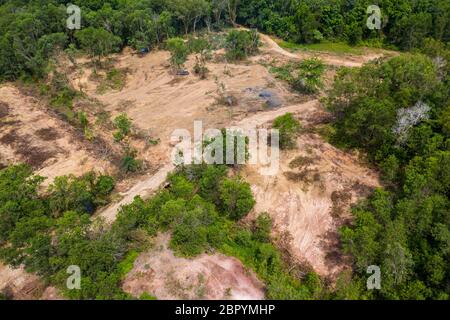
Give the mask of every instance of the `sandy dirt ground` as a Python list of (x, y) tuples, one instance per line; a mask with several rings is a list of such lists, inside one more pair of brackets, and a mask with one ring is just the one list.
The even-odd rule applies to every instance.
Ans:
[[(116, 68), (128, 70), (127, 85), (120, 91), (109, 91), (103, 94), (97, 93), (95, 83), (90, 80), (91, 69), (84, 70), (81, 77), (77, 74), (73, 74), (71, 80), (75, 87), (83, 87), (85, 92), (102, 102), (107, 110), (114, 114), (125, 112), (132, 118), (135, 125), (142, 130), (150, 132), (154, 138), (160, 138), (162, 146), (167, 146), (172, 133), (175, 129), (186, 129), (192, 131), (194, 120), (202, 120), (205, 128), (223, 128), (235, 118), (243, 118), (249, 114), (264, 110), (264, 100), (259, 98), (258, 94), (247, 89), (262, 88), (268, 88), (279, 96), (282, 100), (289, 99), (292, 95), (266, 68), (258, 63), (238, 64), (229, 64), (213, 61), (208, 63), (209, 74), (207, 79), (201, 80), (192, 73), (187, 76), (174, 76), (168, 65), (169, 54), (164, 51), (155, 51), (143, 57), (135, 55), (122, 55), (116, 56)], [(235, 97), (236, 105), (231, 106), (217, 105), (218, 91), (220, 86), (224, 87), (224, 95)], [(192, 56), (186, 64), (186, 69), (191, 71), (194, 63)]]
[(364, 166), (356, 156), (337, 149), (324, 141), (321, 137), (313, 133), (308, 133), (308, 129), (314, 128), (318, 116), (324, 113), (319, 103), (315, 101), (304, 105), (294, 112), (301, 121), (305, 131), (297, 140), (297, 147), (292, 150), (280, 152), (280, 168), (277, 174), (273, 176), (263, 176), (259, 174), (258, 165), (247, 165), (242, 173), (245, 180), (251, 184), (256, 201), (256, 206), (247, 219), (253, 219), (262, 212), (268, 212), (273, 219), (275, 227), (273, 231), (275, 238), (288, 234), (290, 241), (287, 248), (294, 261), (308, 264), (318, 273), (333, 280), (337, 274), (347, 266), (347, 261), (340, 251), (337, 229), (351, 218), (349, 211), (350, 206), (362, 197), (367, 196), (368, 192), (379, 185), (377, 172), (371, 170)]
[(53, 287), (45, 287), (39, 277), (33, 274), (28, 273), (22, 268), (15, 268), (15, 269), (0, 263), (0, 292), (5, 295), (16, 300), (32, 300), (36, 299), (49, 300), (59, 300), (63, 298), (59, 294), (57, 289)]
[[(192, 133), (194, 120), (202, 120), (204, 129), (211, 128), (222, 128), (234, 125), (245, 129), (252, 128), (272, 120), (282, 114), (304, 108), (299, 104), (304, 98), (293, 94), (285, 84), (278, 80), (259, 62), (267, 60), (267, 55), (277, 54), (285, 58), (305, 58), (303, 54), (291, 53), (279, 47), (277, 43), (268, 36), (261, 34), (263, 45), (260, 54), (244, 64), (227, 64), (217, 59), (207, 64), (210, 71), (207, 79), (201, 80), (193, 74), (183, 77), (172, 75), (168, 63), (169, 53), (164, 51), (156, 51), (142, 57), (128, 53), (114, 56), (116, 68), (127, 70), (127, 84), (121, 91), (109, 91), (100, 95), (96, 89), (96, 83), (91, 79), (92, 68), (85, 67), (82, 72), (73, 73), (70, 77), (72, 84), (90, 96), (99, 100), (112, 115), (125, 111), (133, 120), (134, 125), (161, 142), (150, 149), (143, 157), (151, 163), (157, 164), (159, 169), (151, 174), (134, 181), (132, 186), (122, 192), (120, 201), (111, 205), (98, 213), (108, 221), (113, 221), (119, 207), (130, 202), (137, 194), (148, 198), (164, 181), (167, 173), (173, 169), (170, 158), (172, 148), (171, 135), (175, 129), (187, 129)], [(329, 63), (338, 66), (360, 66), (365, 62), (378, 57), (378, 55), (347, 57), (328, 55)], [(268, 89), (282, 100), (282, 108), (268, 111), (258, 93), (259, 89)], [(238, 105), (230, 106), (216, 105), (219, 85), (225, 87), (224, 94), (235, 97)], [(186, 64), (186, 70), (192, 71), (194, 59), (192, 56)]]
[(242, 300), (259, 300), (264, 299), (264, 290), (263, 285), (251, 271), (244, 268), (241, 262), (235, 258), (225, 256), (221, 254), (215, 254), (211, 255), (203, 254), (193, 259), (176, 257), (171, 250), (167, 248), (170, 238), (169, 234), (160, 234), (157, 238), (153, 249), (140, 255), (135, 262), (133, 268), (124, 281), (123, 289), (137, 298), (145, 292), (164, 300), (186, 299), (217, 300), (221, 299)]
[(160, 168), (155, 174), (149, 174), (148, 178), (139, 181), (130, 189), (122, 193), (121, 194), (121, 200), (105, 208), (98, 213), (98, 216), (102, 217), (107, 223), (111, 223), (114, 221), (120, 207), (127, 204), (131, 203), (136, 196), (140, 196), (145, 199), (149, 198), (155, 191), (157, 191), (166, 180), (168, 174), (176, 168), (170, 163)]
[(10, 267), (0, 264), (0, 292), (11, 297), (11, 296), (18, 300), (37, 299), (43, 292), (44, 288), (38, 276), (26, 272), (21, 268), (14, 269)]
[[(304, 125), (323, 115), (323, 111), (317, 99), (301, 103), (297, 96), (297, 103), (286, 105), (291, 94), (285, 86), (274, 79), (259, 63), (264, 55), (276, 53), (283, 58), (298, 59), (306, 57), (306, 53), (291, 53), (279, 47), (270, 37), (262, 35), (264, 44), (261, 55), (253, 58), (250, 65), (240, 65), (226, 66), (222, 64), (207, 65), (214, 74), (222, 79), (229, 90), (241, 100), (247, 102), (248, 110), (236, 108), (230, 112), (225, 108), (210, 108), (214, 103), (214, 95), (207, 94), (216, 90), (217, 84), (210, 80), (197, 81), (191, 74), (188, 78), (182, 78), (173, 85), (173, 76), (167, 72), (167, 53), (159, 52), (140, 58), (130, 56), (122, 58), (119, 63), (120, 67), (130, 69), (132, 75), (124, 91), (95, 96), (115, 112), (127, 105), (122, 101), (127, 101), (134, 106), (127, 110), (141, 128), (157, 132), (163, 147), (159, 152), (167, 157), (170, 151), (168, 138), (175, 127), (191, 129), (193, 120), (203, 119), (206, 127), (217, 127), (236, 126), (245, 130), (260, 127), (288, 111), (301, 115)], [(288, 250), (294, 260), (308, 263), (319, 274), (332, 278), (346, 266), (346, 262), (339, 250), (337, 230), (347, 217), (349, 205), (365, 195), (364, 191), (378, 185), (376, 174), (363, 168), (356, 158), (334, 148), (315, 135), (304, 135), (298, 140), (299, 150), (281, 155), (281, 171), (274, 177), (261, 177), (256, 166), (247, 166), (243, 174), (251, 183), (257, 202), (254, 212), (249, 219), (264, 211), (269, 212), (275, 220), (275, 235), (286, 233), (292, 238)], [(164, 182), (166, 176), (174, 167), (168, 162), (154, 174), (140, 181), (124, 193), (121, 201), (110, 206), (99, 214), (108, 221), (113, 221), (119, 207), (130, 202), (137, 195), (149, 198)], [(305, 153), (305, 148), (312, 152), (317, 159), (310, 169), (319, 181), (314, 181), (309, 188), (305, 188), (302, 184), (288, 179), (286, 175), (292, 174), (289, 165), (292, 160)], [(282, 96), (285, 103), (281, 109), (268, 110), (251, 107), (258, 103), (245, 96), (245, 89), (251, 87), (275, 87), (278, 95)], [(360, 67), (364, 62), (380, 57), (376, 55), (351, 57), (331, 56), (322, 55), (326, 63), (341, 66)], [(223, 74), (225, 68), (235, 70), (233, 78)], [(176, 113), (182, 105), (184, 117), (178, 117)], [(335, 210), (345, 212), (340, 216), (334, 216)], [(95, 94), (95, 87), (91, 85), (91, 93)]]
[(10, 85), (2, 85), (0, 89), (0, 102), (8, 106), (8, 114), (0, 119), (0, 163), (7, 164), (26, 162), (33, 166), (37, 174), (47, 177), (46, 184), (58, 176), (70, 174), (80, 175), (89, 171), (108, 172), (109, 163), (98, 159), (86, 148), (86, 144), (82, 143), (78, 135), (71, 126), (48, 112), (36, 99), (24, 95), (16, 88)]

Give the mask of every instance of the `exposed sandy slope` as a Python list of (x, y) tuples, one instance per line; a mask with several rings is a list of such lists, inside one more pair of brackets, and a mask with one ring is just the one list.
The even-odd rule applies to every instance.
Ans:
[[(371, 187), (377, 185), (375, 174), (361, 167), (356, 159), (334, 148), (316, 136), (309, 135), (299, 138), (300, 149), (291, 153), (282, 154), (281, 170), (276, 177), (261, 177), (257, 171), (257, 166), (247, 166), (244, 174), (252, 184), (257, 201), (253, 216), (263, 211), (267, 211), (273, 216), (276, 226), (277, 234), (287, 231), (292, 238), (290, 252), (295, 259), (308, 262), (316, 271), (325, 276), (333, 276), (345, 266), (338, 249), (336, 230), (343, 220), (331, 216), (333, 204), (331, 196), (336, 190), (351, 194), (351, 202), (355, 202), (357, 198), (355, 184), (359, 181)], [(162, 146), (171, 146), (167, 142), (171, 132), (176, 127), (190, 129), (194, 119), (204, 119), (207, 126), (237, 126), (244, 129), (252, 129), (270, 122), (278, 116), (287, 112), (302, 113), (305, 121), (313, 119), (322, 112), (317, 100), (295, 104), (274, 110), (249, 113), (245, 118), (240, 114), (224, 117), (225, 109), (208, 109), (208, 105), (215, 101), (206, 93), (214, 89), (217, 85), (210, 80), (182, 79), (174, 85), (164, 61), (168, 58), (166, 53), (159, 52), (154, 55), (151, 54), (136, 62), (137, 57), (125, 57), (120, 62), (120, 66), (135, 70), (126, 88), (122, 92), (112, 93), (96, 97), (115, 110), (120, 106), (130, 112), (139, 126), (157, 132), (162, 141)], [(265, 86), (269, 83), (278, 83), (258, 65), (231, 67), (241, 71), (232, 72), (237, 75), (230, 78), (221, 74), (223, 65), (215, 64), (209, 68), (225, 82), (230, 91), (238, 94), (248, 87)], [(288, 180), (285, 176), (286, 172), (291, 171), (288, 166), (289, 162), (304, 152), (306, 144), (319, 159), (313, 168), (318, 170), (320, 181), (307, 189), (300, 184)], [(164, 183), (166, 175), (173, 167), (167, 163), (155, 175), (145, 178), (124, 194), (124, 198), (118, 203), (111, 206), (99, 214), (109, 221), (113, 220), (120, 205), (129, 203), (137, 194), (147, 198)], [(262, 35), (266, 46), (262, 49), (264, 54), (275, 52), (289, 58), (302, 58), (308, 55), (290, 53), (280, 47), (269, 37)], [(325, 62), (339, 66), (359, 66), (365, 62), (378, 56), (356, 57), (353, 61), (342, 57), (325, 57)], [(288, 100), (284, 87), (276, 85), (279, 94)], [(131, 108), (124, 103), (119, 103), (119, 97), (134, 102)], [(173, 113), (179, 106), (183, 106), (183, 118)], [(168, 155), (171, 148), (163, 148), (160, 153)], [(345, 203), (343, 211), (348, 212), (349, 203)], [(148, 69), (153, 70), (154, 74), (149, 74)], [(255, 57), (253, 61), (258, 61), (259, 57)], [(163, 124), (157, 130), (157, 124)]]
[(28, 162), (36, 169), (36, 173), (48, 178), (47, 183), (52, 181), (54, 177), (73, 173), (79, 175), (92, 170), (103, 172), (107, 171), (108, 163), (95, 158), (92, 152), (87, 151), (85, 144), (81, 143), (77, 133), (68, 124), (46, 111), (46, 108), (33, 98), (21, 94), (19, 90), (11, 85), (2, 85), (0, 89), (0, 102), (9, 105), (9, 115), (0, 119), (0, 163), (9, 164), (20, 162)]
[(38, 276), (28, 273), (22, 268), (18, 268), (14, 269), (1, 263), (0, 264), (0, 293), (2, 293), (17, 300), (29, 300), (34, 299), (53, 300), (62, 299), (58, 292), (54, 287), (48, 287), (46, 288)]
[(35, 299), (39, 296), (43, 289), (43, 287), (38, 276), (26, 272), (21, 268), (14, 269), (0, 263), (0, 292), (4, 292), (4, 294), (12, 295), (15, 299), (19, 300), (24, 299)]
[(167, 248), (170, 235), (162, 234), (157, 237), (154, 249), (140, 255), (135, 262), (132, 270), (127, 276), (123, 285), (123, 289), (137, 298), (144, 292), (154, 295), (159, 299), (169, 300), (182, 299), (202, 299), (215, 300), (222, 299), (245, 300), (257, 300), (264, 299), (264, 292), (263, 285), (251, 271), (245, 269), (240, 261), (235, 258), (225, 256), (221, 254), (215, 254), (211, 255), (203, 254), (193, 259), (187, 259), (174, 256), (173, 252)]
[(324, 63), (328, 65), (340, 67), (361, 67), (365, 63), (370, 61), (385, 56), (381, 53), (377, 54), (373, 53), (362, 55), (351, 55), (339, 56), (331, 54), (319, 52), (290, 52), (282, 48), (268, 35), (260, 34), (262, 41), (266, 45), (268, 50), (272, 52), (286, 57), (290, 59), (302, 59), (314, 57), (318, 57), (323, 60)]
[[(168, 64), (169, 54), (164, 51), (155, 51), (141, 58), (136, 55), (123, 55), (117, 56), (116, 68), (123, 68), (129, 71), (126, 87), (121, 91), (110, 91), (103, 94), (98, 94), (95, 89), (95, 84), (91, 82), (89, 77), (91, 70), (86, 69), (80, 80), (74, 73), (72, 81), (76, 85), (80, 84), (85, 87), (84, 91), (101, 101), (105, 106), (107, 110), (113, 113), (125, 112), (133, 119), (133, 123), (142, 130), (151, 132), (153, 137), (161, 139), (163, 146), (168, 142), (174, 129), (187, 129), (192, 131), (194, 120), (202, 120), (205, 127), (220, 128), (226, 126), (235, 117), (243, 117), (250, 113), (263, 110), (264, 101), (258, 98), (257, 94), (248, 92), (244, 89), (260, 87), (264, 88), (269, 87), (282, 98), (290, 96), (289, 92), (270, 74), (266, 68), (256, 63), (234, 65), (218, 62), (211, 62), (207, 64), (210, 71), (208, 79), (200, 80), (194, 73), (187, 76), (174, 76), (170, 71)], [(219, 83), (225, 86), (225, 94), (235, 96), (238, 105), (232, 107), (215, 105)], [(195, 60), (192, 56), (186, 65), (187, 70), (191, 71)]]
[[(85, 92), (99, 100), (113, 113), (125, 112), (132, 118), (135, 125), (161, 141), (156, 147), (152, 147), (145, 157), (151, 163), (156, 163), (161, 167), (156, 173), (145, 177), (139, 181), (127, 191), (123, 192), (121, 201), (110, 206), (100, 213), (107, 221), (112, 221), (120, 205), (129, 203), (137, 195), (147, 197), (163, 183), (167, 173), (173, 169), (169, 160), (171, 151), (170, 138), (174, 129), (186, 129), (192, 132), (194, 120), (202, 120), (204, 128), (221, 128), (235, 125), (245, 129), (255, 128), (285, 113), (312, 106), (315, 102), (308, 102), (304, 105), (295, 104), (271, 111), (264, 111), (262, 100), (245, 89), (252, 88), (269, 88), (279, 96), (285, 105), (290, 103), (294, 95), (290, 92), (263, 67), (258, 62), (262, 56), (255, 56), (248, 65), (233, 65), (217, 62), (208, 64), (210, 72), (207, 80), (199, 80), (193, 73), (186, 77), (177, 77), (170, 73), (168, 67), (169, 53), (162, 51), (155, 51), (143, 57), (129, 54), (116, 56), (116, 68), (128, 69), (127, 85), (120, 91), (110, 91), (100, 95), (96, 91), (96, 85), (90, 79), (91, 70), (85, 69), (81, 75), (73, 73), (71, 81), (76, 86), (81, 86)], [(338, 66), (360, 66), (365, 62), (379, 56), (372, 55), (365, 57), (356, 57), (320, 56), (328, 63)], [(268, 36), (261, 34), (264, 45), (262, 55), (275, 52), (289, 58), (305, 58), (308, 54), (291, 53), (279, 47), (277, 43)], [(231, 107), (214, 106), (217, 95), (218, 83), (217, 79), (226, 87), (226, 93), (236, 97), (239, 105)], [(193, 58), (191, 57), (186, 66), (188, 70), (192, 70)]]
[[(376, 173), (364, 167), (356, 157), (337, 149), (324, 141), (318, 136), (314, 134), (304, 133), (297, 140), (297, 148), (280, 154), (280, 169), (276, 176), (263, 176), (258, 173), (258, 166), (246, 166), (243, 172), (243, 176), (251, 185), (256, 201), (256, 206), (248, 219), (252, 219), (262, 212), (267, 212), (272, 216), (275, 226), (274, 233), (277, 237), (287, 232), (291, 239), (290, 245), (287, 249), (296, 261), (309, 263), (319, 274), (333, 278), (346, 266), (346, 261), (340, 252), (337, 231), (339, 226), (349, 218), (349, 206), (363, 196), (367, 195), (368, 190), (379, 185)], [(320, 105), (316, 102), (311, 102), (296, 110), (298, 116), (306, 128), (314, 126), (314, 119), (320, 112)], [(290, 162), (300, 156), (309, 159), (307, 163), (299, 167), (289, 167)]]

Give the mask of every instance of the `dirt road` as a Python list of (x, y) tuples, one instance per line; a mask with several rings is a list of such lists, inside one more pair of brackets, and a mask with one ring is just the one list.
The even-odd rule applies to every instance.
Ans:
[(121, 206), (131, 203), (136, 196), (140, 196), (144, 198), (147, 198), (162, 185), (165, 181), (168, 173), (172, 171), (174, 168), (173, 164), (169, 163), (161, 168), (154, 174), (142, 180), (137, 183), (130, 189), (126, 192), (122, 194), (123, 198), (118, 202), (114, 203), (109, 206), (104, 210), (99, 213), (99, 216), (103, 217), (106, 221), (110, 223), (114, 221), (116, 217), (117, 213)]
[(364, 64), (370, 61), (384, 56), (384, 54), (377, 54), (373, 53), (364, 55), (360, 55), (356, 56), (352, 55), (346, 55), (342, 57), (330, 54), (319, 52), (321, 53), (297, 52), (293, 53), (286, 50), (280, 47), (270, 36), (259, 33), (262, 40), (266, 45), (268, 50), (284, 56), (290, 59), (303, 59), (310, 58), (316, 56), (323, 60), (325, 64), (334, 66), (343, 67), (360, 67)]

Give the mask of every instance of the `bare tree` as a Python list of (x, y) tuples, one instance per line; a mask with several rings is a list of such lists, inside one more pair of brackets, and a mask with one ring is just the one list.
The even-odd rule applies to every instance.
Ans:
[(393, 132), (397, 135), (397, 141), (400, 143), (404, 143), (408, 136), (408, 131), (414, 126), (420, 122), (429, 118), (428, 112), (430, 111), (430, 107), (426, 104), (419, 100), (413, 107), (407, 108), (402, 108), (398, 110), (397, 115), (397, 125), (393, 128)]
[(223, 13), (226, 9), (228, 0), (212, 0), (212, 5), (211, 3), (212, 9), (211, 9), (213, 16), (214, 14), (214, 20), (216, 24), (216, 25), (220, 25), (221, 18)]
[(230, 23), (234, 26), (236, 26), (237, 10), (238, 5), (239, 7), (240, 0), (227, 0), (227, 7), (229, 19), (230, 19)]

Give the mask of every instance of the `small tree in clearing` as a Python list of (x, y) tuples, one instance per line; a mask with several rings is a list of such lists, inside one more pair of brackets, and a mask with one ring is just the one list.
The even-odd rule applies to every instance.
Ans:
[(205, 39), (201, 38), (191, 38), (188, 43), (190, 51), (196, 54), (195, 56), (196, 62), (194, 66), (194, 73), (200, 76), (201, 79), (205, 79), (209, 70), (206, 66), (206, 61), (208, 60), (210, 53), (210, 46), (209, 42)]
[(302, 61), (298, 66), (297, 75), (293, 77), (292, 82), (292, 86), (297, 90), (304, 93), (311, 94), (318, 93), (321, 88), (323, 87), (322, 76), (325, 70), (325, 66), (321, 60), (317, 58), (312, 58)]
[(256, 53), (260, 44), (259, 40), (259, 36), (256, 30), (247, 31), (243, 30), (232, 30), (228, 35), (226, 39), (226, 55), (229, 60), (241, 60), (246, 58), (251, 55)]
[(292, 113), (287, 113), (284, 115), (276, 118), (273, 123), (273, 128), (279, 130), (279, 135), (280, 139), (279, 141), (281, 149), (289, 149), (295, 147), (295, 140), (294, 140), (298, 133), (301, 127), (300, 123), (293, 117)]
[(115, 127), (118, 131), (115, 132), (114, 135), (116, 142), (119, 142), (123, 140), (131, 131), (131, 127), (132, 123), (131, 121), (125, 113), (121, 114), (115, 118), (113, 122)]
[(183, 39), (178, 37), (174, 37), (176, 38), (171, 38), (167, 40), (166, 41), (166, 47), (170, 52), (171, 53), (170, 62), (173, 68), (177, 70), (181, 69), (186, 61), (189, 53), (189, 50)]

